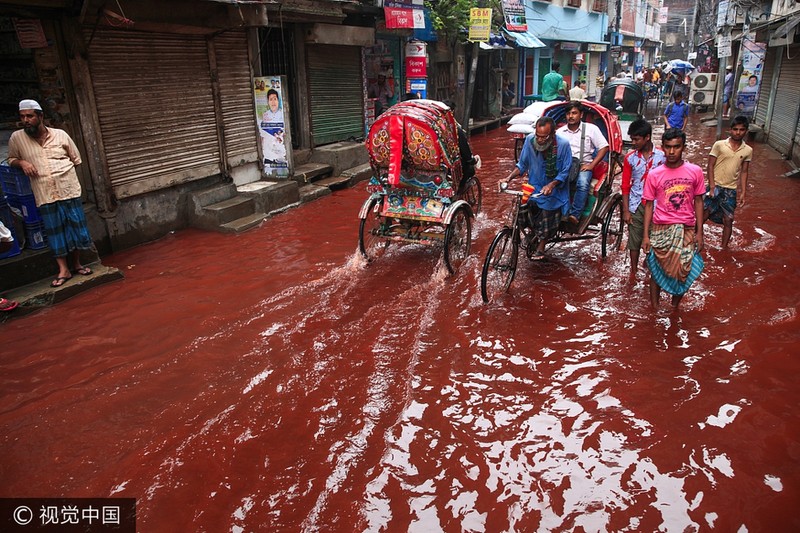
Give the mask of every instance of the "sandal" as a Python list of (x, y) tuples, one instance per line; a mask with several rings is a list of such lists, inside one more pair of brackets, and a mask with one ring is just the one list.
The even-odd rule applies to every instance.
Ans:
[(86, 266), (83, 266), (83, 267), (76, 269), (75, 272), (81, 275), (86, 276), (90, 275), (93, 273), (92, 269)]
[(531, 260), (538, 261), (544, 260), (545, 256), (544, 252), (540, 251), (536, 251), (531, 257)]
[(54, 288), (60, 287), (65, 284), (68, 280), (72, 279), (71, 275), (70, 277), (57, 277), (51, 282), (50, 286)]
[(18, 302), (10, 300), (4, 298), (0, 298), (0, 312), (6, 312), (11, 311), (18, 306)]

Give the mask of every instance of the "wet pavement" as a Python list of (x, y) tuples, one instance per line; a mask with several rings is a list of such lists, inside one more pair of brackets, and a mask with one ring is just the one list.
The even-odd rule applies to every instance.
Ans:
[[(706, 270), (675, 313), (649, 309), (645, 273), (630, 284), (625, 252), (601, 261), (599, 240), (558, 244), (542, 265), (524, 259), (505, 298), (484, 306), (479, 291), (480, 266), (493, 235), (504, 223), (509, 197), (493, 192), (513, 163), (513, 145), (503, 128), (473, 137), (473, 148), (483, 157), (484, 211), (473, 226), (473, 253), (455, 276), (448, 276), (438, 250), (420, 246), (392, 246), (380, 260), (367, 265), (357, 254), (358, 210), (367, 196), (363, 183), (280, 215), (249, 232), (234, 236), (188, 230), (102, 260), (126, 277), (39, 312), (0, 325), (3, 347), (0, 362), (0, 496), (136, 497), (140, 531), (706, 531), (786, 531), (800, 528), (794, 508), (800, 498), (800, 390), (797, 385), (799, 239), (794, 211), (785, 201), (800, 194), (800, 180), (780, 177), (790, 167), (768, 146), (756, 143), (747, 206), (739, 211), (730, 250), (720, 251), (721, 227), (707, 227)], [(691, 117), (688, 159), (704, 166), (716, 130)]]

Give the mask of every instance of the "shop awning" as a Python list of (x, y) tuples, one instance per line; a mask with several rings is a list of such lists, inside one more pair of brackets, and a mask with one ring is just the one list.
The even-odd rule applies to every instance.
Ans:
[(787, 37), (788, 33), (800, 24), (800, 16), (797, 16), (788, 20), (774, 31), (771, 38), (778, 38)]
[(524, 48), (546, 48), (547, 46), (535, 35), (529, 32), (513, 32), (505, 30), (504, 31), (507, 35), (516, 42), (517, 45)]

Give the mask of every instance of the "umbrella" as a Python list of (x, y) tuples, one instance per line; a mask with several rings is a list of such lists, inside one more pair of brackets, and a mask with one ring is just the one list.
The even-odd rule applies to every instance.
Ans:
[(692, 64), (686, 61), (676, 59), (669, 61), (665, 69), (664, 69), (666, 73), (672, 72), (676, 72), (682, 74), (686, 74), (690, 70), (694, 70), (695, 68)]

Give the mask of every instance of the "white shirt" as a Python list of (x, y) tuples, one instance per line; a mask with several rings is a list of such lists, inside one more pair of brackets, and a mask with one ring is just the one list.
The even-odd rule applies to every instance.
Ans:
[[(601, 131), (597, 126), (591, 123), (585, 123), (584, 153), (582, 163), (591, 163), (595, 156), (596, 151), (608, 146), (608, 143)], [(558, 133), (569, 139), (573, 157), (579, 157), (580, 153), (580, 143), (582, 126), (580, 125), (574, 132), (568, 128), (568, 124), (556, 129)]]

